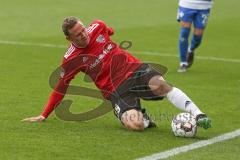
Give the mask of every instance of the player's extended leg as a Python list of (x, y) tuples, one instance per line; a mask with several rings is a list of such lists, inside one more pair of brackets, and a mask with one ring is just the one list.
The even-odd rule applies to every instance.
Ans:
[(180, 24), (181, 26), (179, 40), (179, 46), (180, 62), (180, 69), (179, 67), (178, 72), (185, 72), (187, 68), (188, 65), (187, 60), (188, 43), (188, 40), (191, 28), (191, 22), (187, 22), (181, 21)]
[(192, 63), (193, 65), (194, 57), (194, 50), (198, 47), (199, 47), (201, 43), (204, 30), (205, 29), (199, 29), (195, 28), (194, 31), (191, 42), (189, 49), (188, 47), (187, 59), (188, 67), (191, 67)]
[(199, 47), (202, 41), (202, 39), (203, 33), (208, 21), (209, 13), (210, 15), (210, 10), (208, 9), (206, 10), (198, 10), (196, 15), (193, 20), (194, 27), (194, 31), (191, 42), (190, 47), (188, 49), (187, 57), (188, 67), (191, 67), (192, 63), (193, 65), (194, 57), (194, 50), (198, 47)]
[(197, 48), (197, 46), (198, 48), (201, 43), (204, 30), (205, 29), (202, 29), (194, 28), (194, 30), (191, 42), (189, 49), (191, 51), (193, 51)]
[(153, 93), (158, 96), (165, 96), (173, 105), (182, 110), (188, 112), (192, 114), (196, 117), (198, 126), (200, 126), (206, 129), (210, 127), (211, 127), (211, 121), (196, 105), (184, 92), (179, 89), (175, 87), (170, 86), (169, 84), (165, 82), (163, 78), (159, 75), (155, 75), (157, 76), (152, 77), (149, 82), (149, 86)]

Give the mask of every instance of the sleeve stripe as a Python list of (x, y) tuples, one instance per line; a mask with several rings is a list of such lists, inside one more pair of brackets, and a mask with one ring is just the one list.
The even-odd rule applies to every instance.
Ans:
[(72, 44), (71, 45), (67, 52), (65, 53), (64, 58), (66, 58), (66, 59), (74, 52), (75, 48)]

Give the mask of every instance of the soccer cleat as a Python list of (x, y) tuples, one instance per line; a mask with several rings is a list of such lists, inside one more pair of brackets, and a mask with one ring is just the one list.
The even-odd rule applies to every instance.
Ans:
[(211, 127), (211, 121), (207, 116), (206, 114), (200, 114), (196, 116), (197, 124), (197, 126), (199, 126), (205, 129), (207, 129)]
[(187, 61), (188, 63), (187, 68), (190, 68), (192, 65), (194, 61), (194, 52), (193, 51), (191, 52), (188, 51), (187, 56)]
[(157, 126), (155, 122), (150, 118), (146, 112), (146, 110), (144, 109), (142, 109), (144, 123), (147, 123), (144, 125), (147, 125), (146, 128), (156, 128)]
[(156, 128), (157, 127), (156, 123), (152, 120), (151, 119), (147, 128)]
[(187, 65), (183, 64), (182, 66), (181, 64), (177, 71), (180, 73), (186, 72), (187, 70)]

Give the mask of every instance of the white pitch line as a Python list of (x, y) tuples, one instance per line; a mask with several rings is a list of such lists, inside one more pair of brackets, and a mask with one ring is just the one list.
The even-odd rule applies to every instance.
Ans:
[(32, 43), (24, 42), (10, 41), (6, 41), (0, 40), (0, 44), (13, 45), (28, 46), (40, 47), (55, 48), (67, 48), (67, 46), (61, 45), (48, 44), (40, 43)]
[[(29, 46), (41, 47), (56, 48), (67, 48), (67, 45), (58, 45), (52, 44), (36, 43), (21, 42), (13, 41), (8, 41), (0, 40), (0, 44), (10, 45), (14, 45)], [(217, 57), (210, 57), (196, 56), (196, 59), (209, 60), (214, 61), (218, 61), (234, 63), (240, 63), (240, 60), (238, 59), (221, 58)], [(179, 56), (168, 53), (153, 52), (145, 51), (132, 51), (134, 54), (134, 52), (139, 53), (145, 55), (164, 56), (167, 57), (177, 57)]]
[(152, 155), (137, 159), (138, 160), (158, 160), (168, 158), (177, 155), (181, 153), (183, 153), (196, 149), (204, 147), (210, 145), (220, 142), (235, 138), (239, 136), (240, 136), (240, 129), (221, 135), (210, 139), (208, 140), (202, 140), (198, 142), (183, 146), (175, 148), (165, 151), (157, 153)]
[[(238, 59), (221, 58), (217, 57), (210, 57), (196, 56), (196, 59), (208, 60), (217, 61), (227, 62), (236, 63), (240, 63), (240, 60)], [(151, 52), (144, 51), (140, 52), (142, 51), (137, 51), (141, 54), (144, 54), (158, 56), (173, 57), (177, 57), (179, 56), (175, 55), (167, 53)]]

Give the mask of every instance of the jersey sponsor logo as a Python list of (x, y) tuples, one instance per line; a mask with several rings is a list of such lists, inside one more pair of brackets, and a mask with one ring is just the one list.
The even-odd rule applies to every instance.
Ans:
[(90, 64), (90, 69), (92, 69), (96, 67), (108, 53), (110, 53), (111, 50), (115, 48), (114, 44), (110, 43), (111, 44), (108, 44), (106, 48), (105, 48), (101, 54), (99, 54), (98, 58), (93, 62), (95, 63)]
[(66, 59), (75, 51), (75, 47), (71, 44), (71, 45), (66, 53), (65, 52), (64, 58)]
[(103, 35), (99, 35), (96, 40), (96, 42), (103, 43), (105, 42), (105, 39)]
[(95, 23), (91, 25), (86, 29), (88, 33), (92, 33), (99, 25), (98, 23)]

